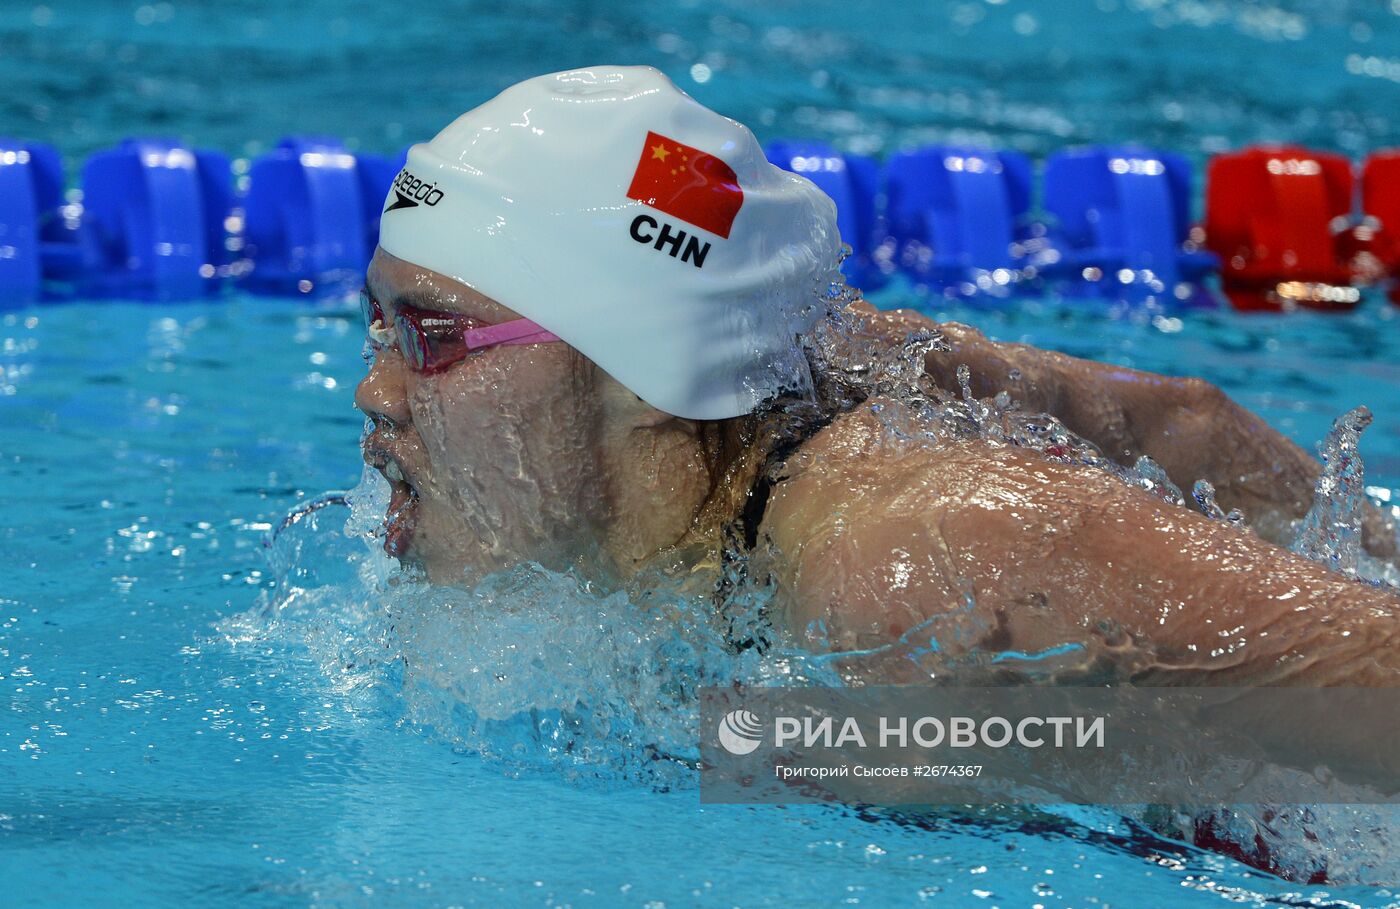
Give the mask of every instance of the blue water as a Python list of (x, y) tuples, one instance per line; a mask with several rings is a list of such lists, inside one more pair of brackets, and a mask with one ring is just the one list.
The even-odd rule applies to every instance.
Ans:
[[(954, 819), (914, 827), (838, 809), (702, 807), (692, 786), (598, 779), (481, 756), (423, 720), (391, 664), (375, 662), (376, 633), (345, 601), (304, 599), (282, 628), (257, 610), (276, 578), (261, 542), (272, 522), (299, 499), (358, 481), (360, 330), (348, 307), (239, 297), (192, 304), (77, 303), (0, 314), (0, 632), (0, 906), (1005, 906), (1400, 905), (1385, 888), (1292, 885), (1215, 856), (1149, 838), (1109, 811)], [(457, 4), (14, 4), (0, 11), (0, 132), (50, 141), (76, 156), (136, 131), (161, 131), (246, 154), (293, 128), (342, 134), (373, 150), (393, 150), (520, 76), (600, 59), (656, 63), (709, 104), (752, 123), (763, 138), (806, 134), (876, 151), (930, 138), (982, 139), (1041, 153), (1072, 141), (1141, 138), (1193, 154), (1264, 137), (1295, 139), (1356, 154), (1400, 140), (1395, 87), (1382, 63), (1400, 56), (1400, 19), (1393, 4), (1196, 2), (1004, 3), (859, 4), (521, 5), (480, 10)], [(1378, 417), (1360, 446), (1376, 494), (1400, 490), (1400, 310), (1371, 299), (1348, 316), (1243, 317), (1222, 313), (1114, 317), (1089, 308), (1031, 301), (1005, 308), (930, 311), (977, 324), (990, 334), (1126, 365), (1208, 377), (1304, 445), (1321, 438), (1335, 415), (1364, 402)], [(302, 538), (336, 556), (338, 518)], [(899, 285), (876, 297), (883, 306), (921, 303)], [(326, 578), (291, 578), (311, 590), (345, 573), (326, 557)]]

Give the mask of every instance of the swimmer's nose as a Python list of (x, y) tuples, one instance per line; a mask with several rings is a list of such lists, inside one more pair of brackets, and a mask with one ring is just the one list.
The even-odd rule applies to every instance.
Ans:
[(354, 399), (355, 406), (369, 417), (378, 420), (386, 420), (400, 425), (407, 424), (411, 418), (406, 389), (407, 368), (401, 355), (395, 350), (386, 348), (378, 352), (370, 371), (357, 387)]

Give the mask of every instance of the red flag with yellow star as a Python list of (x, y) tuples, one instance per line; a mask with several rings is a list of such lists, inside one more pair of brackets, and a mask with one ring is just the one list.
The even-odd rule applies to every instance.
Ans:
[(727, 239), (734, 219), (743, 203), (743, 192), (731, 167), (720, 158), (649, 131), (627, 196), (689, 223)]

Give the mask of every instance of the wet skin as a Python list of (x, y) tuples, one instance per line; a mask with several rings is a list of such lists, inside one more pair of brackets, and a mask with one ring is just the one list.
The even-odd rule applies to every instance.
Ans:
[[(822, 622), (833, 651), (861, 650), (888, 643), (935, 613), (952, 614), (936, 629), (945, 661), (971, 650), (1041, 652), (1067, 643), (1083, 646), (1082, 659), (1105, 661), (1112, 676), (1147, 684), (1349, 684), (1387, 686), (1400, 683), (1400, 629), (1395, 598), (1185, 508), (1168, 504), (1100, 472), (1048, 461), (1035, 453), (976, 441), (902, 447), (889, 443), (880, 420), (864, 407), (834, 422), (787, 462), (787, 479), (776, 488), (763, 525), (782, 554), (778, 568), (790, 628)], [(850, 670), (866, 678), (912, 684), (934, 671), (897, 653)]]
[[(1241, 508), (1253, 529), (1275, 543), (1291, 539), (1290, 522), (1307, 514), (1321, 463), (1208, 382), (1191, 377), (1169, 377), (1080, 359), (1026, 345), (991, 342), (975, 329), (953, 322), (937, 326), (954, 349), (928, 356), (925, 369), (945, 390), (957, 390), (956, 369), (960, 363), (970, 366), (972, 392), (983, 399), (1005, 390), (1028, 413), (1051, 413), (1073, 431), (1093, 442), (1107, 455), (1127, 466), (1145, 454), (1162, 466), (1177, 485), (1188, 492), (1196, 480), (1205, 479), (1215, 487), (1218, 502), (1224, 509)], [(1395, 530), (1380, 511), (1367, 503), (1362, 534), (1368, 553), (1393, 562), (1397, 556)], [(872, 315), (893, 338), (931, 323), (913, 311), (895, 310)]]
[[(974, 603), (966, 646), (1032, 651), (1079, 642), (1092, 654), (1120, 654), (1129, 673), (1140, 680), (1395, 685), (1400, 664), (1396, 599), (1093, 470), (1049, 462), (1032, 452), (967, 441), (915, 447), (888, 444), (870, 404), (837, 418), (788, 460), (759, 530), (774, 546), (782, 616), (796, 634), (820, 621), (833, 650), (850, 650), (888, 643), (922, 620)], [(355, 400), (375, 425), (365, 442), (366, 461), (386, 472), (396, 491), (388, 546), (440, 584), (528, 559), (563, 566), (585, 550), (598, 552), (622, 576), (684, 538), (712, 484), (695, 424), (652, 409), (564, 343), (493, 348), (433, 376), (414, 373), (393, 348), (380, 351)], [(970, 364), (978, 394), (993, 394), (999, 381), (1029, 410), (1046, 410), (1120, 459), (1149, 453), (1186, 489), (1199, 477), (1215, 481), (1224, 507), (1247, 506), (1252, 520), (1299, 514), (1318, 468), (1306, 455), (1204, 382), (1159, 377), (987, 340), (965, 326), (947, 325), (954, 352), (929, 355), (929, 373), (948, 386), (958, 363)], [(459, 312), (494, 323), (519, 316), (460, 283), (379, 252), (366, 281), (390, 319), (398, 304)], [(891, 680), (914, 681), (909, 660), (851, 669)], [(911, 312), (881, 314), (893, 338), (931, 322)]]

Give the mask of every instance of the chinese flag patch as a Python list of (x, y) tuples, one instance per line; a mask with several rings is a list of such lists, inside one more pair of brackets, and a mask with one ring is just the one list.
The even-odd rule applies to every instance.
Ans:
[(743, 192), (732, 169), (722, 159), (649, 131), (627, 196), (689, 223), (727, 239), (734, 219), (743, 203)]

